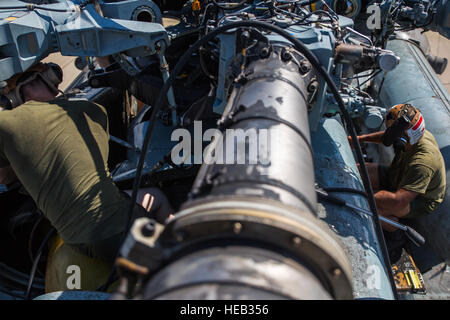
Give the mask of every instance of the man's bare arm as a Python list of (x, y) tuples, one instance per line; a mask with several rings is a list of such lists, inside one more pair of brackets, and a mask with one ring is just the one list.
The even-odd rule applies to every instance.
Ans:
[(382, 139), (385, 131), (380, 131), (376, 132), (358, 136), (358, 138), (359, 142), (363, 142), (376, 143), (380, 144), (382, 143)]
[(381, 215), (386, 216), (395, 216), (399, 218), (403, 217), (409, 213), (410, 209), (410, 203), (417, 197), (418, 193), (414, 192), (404, 189), (400, 189), (394, 193), (384, 190), (379, 191), (374, 195), (377, 206)]
[[(365, 142), (370, 143), (376, 143), (381, 144), (382, 142), (382, 138), (384, 134), (384, 131), (379, 131), (377, 132), (371, 133), (358, 136), (358, 141), (361, 143)], [(348, 138), (352, 146), (352, 140), (350, 136)]]

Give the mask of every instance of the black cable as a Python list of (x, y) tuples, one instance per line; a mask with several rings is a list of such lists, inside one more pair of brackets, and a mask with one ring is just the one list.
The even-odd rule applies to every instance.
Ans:
[(308, 49), (305, 45), (286, 31), (276, 26), (267, 23), (256, 21), (239, 21), (222, 26), (215, 29), (194, 43), (181, 57), (162, 88), (149, 121), (149, 126), (146, 133), (141, 154), (139, 160), (134, 183), (129, 218), (129, 224), (131, 224), (132, 213), (134, 208), (141, 179), (142, 171), (149, 143), (155, 123), (156, 115), (163, 105), (167, 91), (172, 85), (174, 80), (188, 61), (193, 53), (197, 51), (203, 43), (211, 40), (219, 34), (234, 28), (245, 27), (255, 27), (274, 32), (290, 41), (296, 49), (306, 57), (326, 83), (337, 102), (353, 141), (355, 141), (354, 145), (362, 176), (363, 184), (369, 195), (369, 204), (370, 208), (373, 213), (374, 226), (377, 234), (384, 259), (387, 274), (390, 280), (395, 299), (398, 299), (396, 288), (390, 265), (390, 262), (379, 219), (373, 191), (364, 159), (361, 147), (357, 138), (356, 130), (343, 100), (335, 83), (326, 70), (312, 51)]
[(306, 21), (307, 19), (313, 15), (317, 15), (321, 18), (321, 15), (325, 15), (331, 20), (317, 20), (312, 22), (330, 23), (331, 23), (337, 19), (331, 15), (328, 11), (322, 10), (317, 10), (313, 12), (311, 12), (305, 15), (301, 16), (299, 14), (280, 9), (279, 6), (274, 6), (276, 5), (271, 4), (271, 8), (272, 7), (274, 11), (277, 11), (294, 19), (299, 19), (300, 21), (295, 22), (290, 25), (300, 25), (307, 24), (311, 23), (311, 21)]
[(10, 6), (6, 7), (0, 7), (0, 10), (15, 10), (24, 9), (28, 9), (28, 7), (26, 6)]
[[(324, 10), (317, 10), (312, 12), (311, 12), (303, 17), (301, 17), (301, 20), (292, 24), (292, 25), (296, 25), (303, 24), (306, 22), (308, 24), (314, 22), (319, 22), (326, 23), (336, 21), (336, 18), (334, 17), (328, 12)], [(330, 20), (331, 21), (327, 21), (321, 20), (314, 21), (306, 20), (309, 18), (314, 15), (318, 15), (319, 17), (322, 15), (326, 15)]]
[(296, 3), (296, 5), (301, 6), (306, 6), (311, 5), (315, 3), (321, 1), (319, 0), (309, 0), (304, 1), (300, 1)]
[[(364, 81), (363, 83), (359, 84), (358, 83), (358, 87), (360, 87), (365, 84), (369, 81), (376, 77), (380, 72), (381, 74), (381, 70), (379, 70), (369, 75), (369, 78)], [(360, 78), (355, 78), (358, 79)]]
[(332, 14), (333, 14), (337, 21), (338, 19), (339, 21), (339, 16), (337, 14), (324, 0), (320, 0), (320, 1), (325, 8), (323, 9), (327, 9), (326, 12), (328, 12)]
[(231, 7), (225, 6), (222, 5), (215, 0), (211, 0), (214, 5), (219, 8), (223, 10), (234, 10), (240, 7), (245, 4), (248, 0), (242, 0), (238, 3), (237, 3)]
[(36, 5), (32, 4), (28, 4), (30, 5), (20, 6), (9, 6), (3, 7), (5, 6), (0, 7), (0, 10), (13, 10), (26, 9), (30, 9), (28, 8), (33, 7)]
[[(341, 85), (344, 85), (351, 88), (351, 89), (355, 90), (359, 93), (363, 95), (364, 95), (370, 99), (374, 100), (373, 99), (372, 96), (368, 93), (349, 84), (345, 82), (341, 82)], [(354, 78), (357, 79), (359, 78)]]
[(37, 10), (49, 11), (56, 12), (75, 12), (75, 10), (71, 9), (64, 9), (50, 8), (37, 5), (33, 4), (29, 4), (25, 6), (16, 6), (0, 7), (0, 10), (18, 10), (25, 9), (30, 11)]
[[(106, 292), (110, 286), (112, 284), (120, 278), (117, 274), (115, 266), (114, 265), (107, 279), (104, 284), (99, 287), (94, 291), (97, 291)], [(167, 163), (178, 169), (183, 169), (173, 163), (170, 158), (171, 156), (171, 151), (165, 155), (162, 160), (161, 160), (155, 164), (149, 174), (149, 177)], [(130, 229), (132, 220), (131, 221), (131, 217), (127, 222), (127, 228), (124, 230), (128, 230)], [(134, 204), (132, 204), (130, 209), (132, 215), (134, 208)], [(126, 231), (123, 236), (126, 237), (128, 233)], [(133, 198), (134, 203), (136, 202), (136, 198)], [(134, 193), (134, 188), (133, 191)]]
[(95, 291), (106, 292), (112, 283), (113, 283), (119, 279), (119, 278), (117, 275), (116, 269), (117, 268), (113, 267), (105, 283), (96, 289)]
[(212, 3), (208, 3), (210, 4), (207, 4), (203, 12), (203, 16), (201, 22), (200, 21), (200, 26), (205, 26), (208, 20), (207, 21), (208, 12), (209, 8), (211, 8), (215, 5)]
[(369, 77), (375, 74), (376, 71), (377, 73), (377, 71), (375, 68), (371, 73), (367, 74), (361, 75), (345, 78), (341, 78), (341, 80), (351, 80), (359, 78)]
[[(204, 74), (211, 80), (217, 81), (217, 77), (214, 76), (210, 73), (204, 60), (204, 56), (203, 55), (202, 50), (200, 50), (199, 55), (199, 60), (201, 68)], [(206, 52), (206, 47), (205, 50)]]
[(368, 195), (365, 191), (357, 189), (352, 188), (340, 187), (323, 187), (321, 189), (327, 192), (336, 192), (347, 193), (351, 193), (363, 196), (368, 199)]
[(55, 231), (53, 227), (42, 242), (41, 245), (38, 250), (35, 258), (33, 264), (31, 271), (25, 296), (25, 300), (29, 300), (30, 299), (31, 289), (34, 281), (37, 268), (39, 262), (45, 246)]
[(35, 230), (36, 232), (37, 227), (42, 220), (43, 219), (43, 215), (41, 214), (38, 219), (33, 226), (29, 236), (28, 245), (28, 251), (29, 257), (32, 263), (33, 263), (34, 259), (33, 258), (32, 247), (32, 243), (34, 236)]
[[(386, 72), (384, 74), (378, 90), (377, 96), (377, 100), (379, 98), (383, 85), (385, 80)], [(384, 118), (383, 121), (384, 123)]]

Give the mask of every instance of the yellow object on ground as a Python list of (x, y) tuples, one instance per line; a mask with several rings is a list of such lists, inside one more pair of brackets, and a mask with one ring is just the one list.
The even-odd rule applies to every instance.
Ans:
[[(51, 238), (46, 270), (45, 281), (45, 292), (48, 293), (57, 291), (76, 290), (83, 290), (94, 291), (105, 283), (112, 269), (112, 265), (104, 261), (88, 257), (77, 252), (63, 242), (59, 235)], [(114, 291), (119, 283), (115, 282), (110, 286), (108, 292)]]
[(410, 254), (403, 250), (402, 255), (398, 262), (392, 266), (393, 273), (397, 291), (402, 294), (425, 294), (426, 292), (424, 283), (423, 278), (413, 259)]

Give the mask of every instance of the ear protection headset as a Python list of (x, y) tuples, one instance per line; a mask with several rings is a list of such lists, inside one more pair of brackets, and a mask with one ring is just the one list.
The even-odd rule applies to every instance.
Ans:
[(392, 107), (386, 115), (386, 121), (387, 129), (386, 129), (382, 139), (384, 145), (388, 146), (393, 145), (395, 149), (405, 151), (407, 146), (416, 144), (424, 134), (425, 128), (425, 122), (422, 115), (418, 109), (409, 104), (400, 104)]
[(58, 91), (58, 85), (62, 82), (63, 74), (62, 70), (56, 63), (40, 63), (31, 67), (25, 72), (17, 74), (6, 81), (6, 85), (1, 92), (0, 102), (2, 106), (8, 109), (14, 108), (24, 103), (24, 99), (21, 90), (23, 86), (39, 78), (41, 80), (47, 85), (50, 90), (56, 94)]

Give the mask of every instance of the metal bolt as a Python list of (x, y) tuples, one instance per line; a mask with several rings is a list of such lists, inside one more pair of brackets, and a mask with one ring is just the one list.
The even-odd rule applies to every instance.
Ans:
[(303, 59), (300, 63), (300, 72), (304, 74), (305, 74), (311, 70), (311, 65), (308, 61), (304, 60)]
[(292, 238), (292, 245), (296, 247), (299, 247), (297, 246), (301, 245), (302, 240), (301, 239), (300, 237), (296, 236)]
[(241, 35), (241, 39), (245, 42), (249, 40), (250, 38), (250, 33), (248, 31), (244, 31)]
[(242, 230), (242, 224), (238, 222), (237, 222), (233, 224), (233, 232), (237, 234), (239, 234)]
[(282, 61), (286, 62), (290, 60), (291, 60), (292, 56), (290, 52), (287, 50), (283, 49), (281, 53), (281, 57)]
[(141, 231), (142, 235), (146, 237), (150, 237), (154, 235), (155, 231), (155, 226), (153, 222), (149, 222), (142, 226), (142, 227)]
[(319, 84), (317, 80), (313, 80), (313, 82), (312, 80), (308, 86), (307, 91), (310, 92), (315, 92), (318, 88)]
[(163, 49), (164, 43), (163, 45), (162, 41), (158, 41), (155, 45), (155, 50), (159, 52), (160, 51)]
[(269, 48), (265, 47), (263, 47), (260, 51), (260, 57), (264, 59), (268, 57), (270, 53), (270, 52)]
[(337, 268), (336, 268), (332, 270), (333, 276), (335, 277), (339, 277), (342, 273), (341, 269)]
[(74, 64), (75, 66), (78, 70), (82, 70), (86, 67), (88, 63), (86, 59), (82, 57), (77, 57), (75, 60)]

